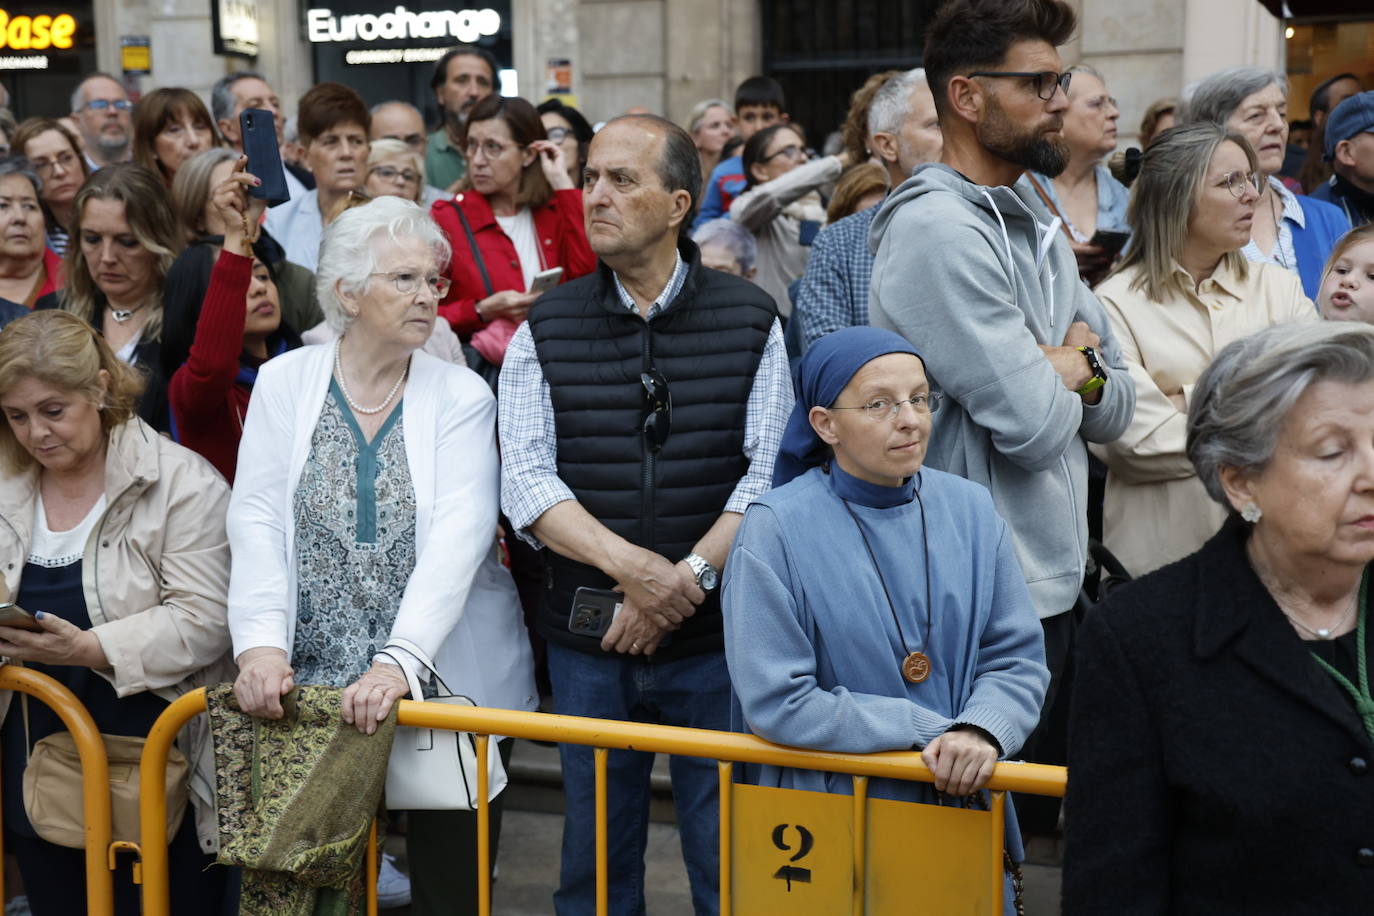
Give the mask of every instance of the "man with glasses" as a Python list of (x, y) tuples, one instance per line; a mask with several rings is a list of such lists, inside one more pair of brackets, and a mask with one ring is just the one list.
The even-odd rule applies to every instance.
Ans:
[(85, 78), (78, 86), (71, 97), (72, 117), (79, 130), (83, 148), (90, 170), (95, 171), (105, 166), (130, 159), (132, 134), (131, 117), (133, 106), (123, 85), (113, 77), (103, 73), (95, 73)]
[[(404, 143), (423, 158), (426, 150), (426, 133), (422, 115), (418, 108), (406, 101), (392, 100), (375, 105), (371, 110), (372, 119), (369, 134), (370, 141), (374, 142), (380, 139), (393, 139)], [(421, 205), (428, 209), (435, 201), (448, 199), (449, 195), (444, 189), (426, 183), (421, 190)]]
[[(503, 509), (521, 536), (546, 549), (549, 574), (537, 625), (545, 638), (558, 713), (718, 729), (729, 728), (730, 699), (717, 586), (724, 560), (746, 505), (769, 488), (774, 458), (793, 399), (781, 329), (771, 298), (746, 280), (702, 267), (699, 250), (686, 236), (701, 184), (699, 159), (691, 137), (680, 127), (650, 114), (613, 119), (592, 141), (585, 170), (584, 205), (588, 240), (601, 261), (597, 272), (554, 288), (536, 303), (506, 351), (499, 396)], [(609, 758), (610, 913), (641, 913), (652, 754), (612, 751)], [(718, 899), (717, 773), (713, 761), (676, 757), (671, 762), (674, 796), (696, 913), (715, 913)], [(590, 748), (561, 747), (566, 802), (562, 873), (554, 909), (564, 915), (592, 912), (595, 898), (594, 773)]]
[[(279, 98), (261, 74), (253, 71), (236, 71), (223, 77), (214, 84), (211, 91), (211, 114), (221, 135), (229, 147), (243, 153), (243, 143), (240, 116), (245, 109), (258, 109), (271, 111), (280, 142), (284, 147), (287, 142)], [(290, 199), (295, 199), (314, 187), (313, 179), (304, 182), (287, 157), (283, 156), (284, 172)], [(300, 170), (308, 179), (310, 173)]]
[[(1075, 257), (1064, 234), (1022, 174), (1029, 169), (1054, 177), (1064, 169), (1068, 157), (1062, 131), (1069, 79), (1056, 48), (1070, 38), (1077, 21), (1065, 0), (953, 0), (940, 9), (929, 27), (923, 60), (944, 136), (940, 162), (925, 165), (889, 196), (872, 227), (876, 250), (870, 302), (872, 324), (898, 331), (922, 350), (931, 384), (947, 398), (934, 422), (927, 464), (985, 484), (1014, 535), (1016, 551), (1044, 630), (1052, 680), (1038, 732), (1044, 733), (1071, 649), (1072, 609), (1082, 584), (1087, 548), (1087, 442), (1112, 442), (1124, 432), (1134, 413), (1135, 392), (1103, 308), (1079, 278)], [(1034, 734), (1023, 753), (1038, 762), (1062, 763), (1062, 750), (1045, 752)], [(1057, 812), (1052, 810), (1034, 832), (1052, 833)]]
[(462, 130), (467, 114), (477, 102), (498, 90), (498, 64), (491, 53), (477, 46), (464, 45), (448, 50), (436, 63), (430, 82), (443, 119), (438, 129), (428, 136), (425, 163), (427, 178), (438, 187), (448, 189), (466, 174), (466, 161), (460, 148)]

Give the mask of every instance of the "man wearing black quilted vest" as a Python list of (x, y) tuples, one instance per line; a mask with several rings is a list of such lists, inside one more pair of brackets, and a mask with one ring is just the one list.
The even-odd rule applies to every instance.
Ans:
[[(697, 247), (679, 230), (690, 225), (700, 189), (700, 162), (689, 134), (662, 118), (635, 114), (613, 120), (596, 135), (590, 147), (583, 189), (587, 235), (601, 263), (595, 273), (554, 288), (536, 303), (508, 348), (499, 386), (503, 509), (521, 536), (547, 551), (549, 577), (537, 624), (547, 643), (557, 713), (717, 729), (729, 728), (730, 689), (724, 656), (718, 586), (722, 565), (746, 505), (769, 487), (775, 455), (793, 399), (781, 329), (771, 297), (747, 281), (702, 267)], [(645, 913), (643, 881), (652, 754), (613, 750), (608, 759), (610, 913)], [(671, 771), (682, 844), (697, 914), (715, 914), (718, 906), (718, 775), (713, 761), (674, 756)], [(566, 801), (561, 880), (554, 907), (563, 916), (592, 912), (595, 899), (594, 778), (592, 749), (564, 745), (561, 752)]]

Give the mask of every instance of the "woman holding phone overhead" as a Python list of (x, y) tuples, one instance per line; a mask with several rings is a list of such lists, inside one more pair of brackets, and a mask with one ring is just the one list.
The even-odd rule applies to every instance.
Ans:
[(435, 203), (431, 214), (450, 240), (454, 254), (449, 270), (451, 289), (438, 309), (441, 316), (490, 363), (499, 366), (511, 336), (540, 292), (533, 287), (537, 274), (561, 266), (561, 283), (591, 272), (597, 263), (586, 239), (580, 190), (572, 182), (562, 148), (550, 142), (537, 110), (525, 100), (491, 95), (474, 105), (468, 117), (462, 137), (469, 168), (453, 200)]

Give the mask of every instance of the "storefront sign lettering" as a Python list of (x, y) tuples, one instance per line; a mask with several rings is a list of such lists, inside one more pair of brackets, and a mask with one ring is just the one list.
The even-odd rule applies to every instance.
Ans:
[(33, 17), (22, 15), (11, 17), (7, 11), (0, 9), (0, 49), (5, 47), (16, 50), (43, 50), (48, 48), (67, 49), (73, 47), (73, 36), (78, 26), (74, 17), (68, 14), (61, 14), (55, 17), (43, 15)]
[(336, 16), (327, 8), (310, 9), (307, 13), (307, 34), (310, 42), (344, 42), (409, 39), (453, 39), (465, 43), (475, 42), (482, 37), (496, 35), (501, 26), (501, 16), (493, 9), (410, 12), (403, 6), (397, 6), (393, 11), (379, 15), (359, 14)]

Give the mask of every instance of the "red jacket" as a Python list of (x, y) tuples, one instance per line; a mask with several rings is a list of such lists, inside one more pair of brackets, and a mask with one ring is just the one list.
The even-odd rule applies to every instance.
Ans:
[(251, 387), (237, 382), (246, 316), (246, 297), (251, 284), (252, 260), (223, 249), (214, 265), (187, 362), (175, 369), (168, 386), (168, 399), (180, 443), (206, 458), (232, 486), (243, 425), (251, 395)]
[[(524, 291), (526, 286), (514, 244), (501, 229), (484, 195), (474, 191), (459, 192), (451, 201), (438, 201), (432, 205), (432, 216), (448, 237), (453, 253), (449, 274), (451, 289), (437, 311), (464, 340), (484, 325), (475, 310), (476, 302), (487, 297), (488, 293), (456, 209), (461, 207), (471, 229), (489, 276), (493, 292), (508, 290)], [(560, 266), (564, 268), (562, 283), (590, 273), (596, 268), (597, 258), (591, 250), (585, 234), (581, 190), (558, 190), (546, 205), (532, 210), (534, 226), (541, 245), (544, 269)]]
[(60, 290), (64, 287), (62, 264), (62, 258), (49, 248), (45, 247), (43, 251), (43, 261), (45, 273), (45, 280), (43, 285), (37, 292), (35, 299), (41, 298), (50, 293)]

